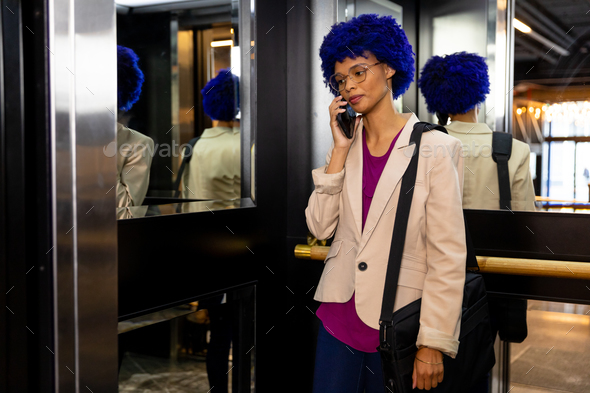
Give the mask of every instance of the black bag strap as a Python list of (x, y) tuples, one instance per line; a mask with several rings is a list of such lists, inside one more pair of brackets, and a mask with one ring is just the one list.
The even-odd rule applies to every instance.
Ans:
[[(403, 252), (409, 216), (417, 172), (420, 142), (422, 135), (425, 131), (437, 130), (447, 133), (444, 127), (424, 122), (417, 122), (414, 126), (410, 139), (410, 144), (415, 144), (414, 153), (408, 166), (403, 176), (397, 208), (386, 276), (380, 320), (380, 325), (388, 327), (392, 326), (393, 316), (393, 312), (400, 271)], [(474, 250), (469, 233), (466, 227), (467, 259), (466, 267), (478, 267)], [(385, 336), (380, 338), (384, 340)]]
[[(191, 160), (193, 151), (194, 151), (194, 147), (201, 136), (197, 136), (199, 137), (192, 138), (185, 147), (183, 151), (183, 159), (173, 186), (174, 194), (175, 198), (179, 197), (180, 193), (179, 189), (185, 167)], [(186, 152), (190, 145), (190, 153)]]
[(464, 220), (466, 240), (466, 249), (467, 253), (466, 260), (466, 269), (474, 269), (478, 272), (480, 269), (477, 260), (475, 250), (468, 227), (466, 216), (464, 214)]
[(512, 145), (512, 135), (504, 132), (493, 132), (492, 149), (492, 158), (497, 164), (497, 168), (500, 196), (500, 209), (511, 209), (511, 196), (508, 163), (511, 155)]

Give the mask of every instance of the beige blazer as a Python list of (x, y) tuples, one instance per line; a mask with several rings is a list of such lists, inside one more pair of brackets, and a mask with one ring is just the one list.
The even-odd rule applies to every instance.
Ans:
[[(492, 130), (484, 123), (471, 123), (455, 121), (445, 127), (449, 134), (459, 139), (462, 143), (465, 168), (463, 202), (463, 208), (476, 209), (499, 210), (499, 187), (496, 164), (491, 156), (492, 136)], [(513, 139), (512, 152), (508, 164), (511, 192), (511, 210), (535, 210), (535, 193), (529, 165), (530, 149), (526, 143)]]
[[(326, 239), (335, 234), (314, 299), (323, 302), (348, 302), (355, 291), (356, 311), (363, 322), (374, 329), (378, 329), (388, 258), (402, 177), (414, 152), (415, 145), (408, 146), (414, 123), (420, 120), (413, 114), (403, 129), (387, 162), (376, 189), (366, 221), (364, 230), (361, 234), (362, 212), (362, 141), (356, 136), (349, 151), (343, 171), (336, 174), (325, 174), (332, 150), (328, 153), (325, 166), (314, 170), (312, 174), (315, 187), (305, 213), (309, 230), (319, 239)], [(416, 346), (423, 345), (437, 349), (453, 358), (457, 354), (465, 271), (466, 251), (464, 225), (461, 205), (463, 166), (461, 155), (444, 152), (460, 149), (460, 143), (457, 139), (437, 131), (423, 133), (420, 158), (395, 302), (394, 311), (422, 297), (420, 328)], [(437, 153), (427, 153), (428, 149), (438, 145), (442, 147)], [(362, 272), (357, 265), (363, 261), (368, 268)]]
[[(223, 200), (230, 200), (240, 198), (241, 184), (241, 164), (240, 147), (241, 141), (239, 128), (221, 127), (214, 127), (205, 130), (196, 144), (189, 164), (183, 174), (182, 197), (190, 199)], [(183, 211), (191, 211), (190, 206), (183, 206)]]
[(117, 207), (117, 219), (130, 218), (144, 216), (147, 209), (131, 209), (131, 207), (141, 205), (146, 195), (149, 184), (149, 179), (152, 156), (154, 152), (154, 143), (152, 139), (117, 122), (117, 183), (116, 187)]

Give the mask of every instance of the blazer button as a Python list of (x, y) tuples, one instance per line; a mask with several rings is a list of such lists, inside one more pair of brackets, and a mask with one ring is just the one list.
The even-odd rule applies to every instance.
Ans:
[(366, 270), (368, 266), (365, 262), (362, 262), (358, 264), (358, 266), (359, 270), (364, 271)]

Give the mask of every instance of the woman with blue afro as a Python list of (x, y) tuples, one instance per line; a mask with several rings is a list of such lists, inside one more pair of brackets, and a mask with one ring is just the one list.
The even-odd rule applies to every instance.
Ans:
[[(488, 210), (507, 209), (500, 205), (500, 195), (497, 165), (491, 156), (493, 132), (485, 123), (478, 123), (478, 118), (480, 106), (490, 92), (488, 69), (485, 58), (473, 53), (460, 52), (444, 56), (434, 56), (427, 61), (421, 72), (421, 76), (418, 84), (425, 99), (428, 111), (437, 115), (440, 124), (444, 125), (450, 135), (459, 139), (463, 144), (463, 154), (466, 168), (463, 192), (463, 207), (470, 209), (484, 209)], [(511, 210), (535, 210), (535, 193), (529, 166), (530, 148), (526, 143), (513, 139), (511, 153), (508, 165), (511, 193)]]
[[(146, 195), (149, 184), (150, 169), (154, 150), (154, 143), (152, 139), (130, 128), (118, 121), (117, 126), (117, 195), (117, 218), (130, 218), (144, 215), (136, 208), (131, 210), (131, 206), (141, 206)], [(119, 120), (123, 122), (124, 114), (139, 100), (144, 79), (144, 75), (139, 66), (139, 58), (132, 49), (122, 46), (117, 46), (117, 76)]]
[[(183, 185), (182, 194), (184, 198), (193, 199), (221, 200), (226, 201), (240, 198), (241, 193), (240, 136), (240, 124), (236, 117), (239, 111), (239, 78), (231, 73), (231, 69), (221, 69), (216, 77), (212, 78), (201, 91), (204, 111), (212, 120), (212, 128), (205, 129), (194, 147), (187, 170), (183, 174)], [(187, 206), (184, 211), (191, 211), (192, 206)]]
[(488, 75), (488, 68), (484, 58), (473, 53), (461, 52), (443, 57), (434, 56), (429, 59), (422, 70), (420, 79), (418, 83), (420, 89), (425, 98), (428, 111), (436, 114), (439, 120), (439, 124), (445, 126), (448, 122), (449, 117), (453, 118), (469, 119), (476, 123), (480, 105), (490, 92), (490, 85)]
[(203, 108), (205, 112), (213, 121), (226, 122), (232, 122), (235, 118), (239, 111), (239, 78), (231, 72), (231, 69), (223, 69), (219, 71), (217, 76), (209, 81), (201, 91), (203, 98)]
[[(306, 209), (306, 221), (311, 232), (318, 240), (334, 237), (314, 299), (321, 302), (317, 315), (321, 321), (317, 341), (313, 392), (318, 393), (385, 392), (380, 355), (376, 349), (379, 345), (379, 323), (387, 265), (402, 177), (415, 151), (409, 141), (414, 125), (420, 120), (412, 113), (398, 113), (393, 102), (407, 90), (414, 77), (414, 55), (405, 33), (393, 17), (366, 14), (332, 26), (320, 48), (324, 81), (335, 97), (329, 106), (329, 125), (333, 141), (324, 166), (311, 172), (315, 186)], [(393, 312), (421, 298), (421, 316), (413, 366), (413, 386), (422, 389), (431, 389), (443, 383), (443, 356), (455, 357), (458, 349), (466, 251), (461, 200), (462, 159), (459, 155), (439, 154), (423, 155), (418, 162), (418, 171)], [(461, 147), (459, 141), (441, 132), (424, 132), (422, 146), (440, 146), (451, 151)], [(353, 120), (355, 125), (351, 139), (344, 135), (336, 116), (344, 111), (345, 104), (362, 115)]]

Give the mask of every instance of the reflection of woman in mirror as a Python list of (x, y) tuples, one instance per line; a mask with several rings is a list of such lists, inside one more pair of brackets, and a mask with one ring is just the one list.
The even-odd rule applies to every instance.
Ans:
[[(407, 90), (414, 78), (414, 61), (412, 49), (404, 32), (392, 17), (367, 14), (332, 26), (320, 48), (324, 80), (332, 89), (336, 97), (329, 106), (330, 122), (333, 143), (327, 155), (326, 165), (311, 172), (315, 186), (305, 213), (309, 229), (319, 240), (334, 237), (314, 299), (322, 302), (316, 314), (321, 321), (317, 342), (313, 392), (385, 392), (379, 352), (379, 322), (387, 264), (402, 176), (410, 161), (414, 148), (408, 144), (414, 124), (420, 121), (413, 113), (398, 113), (393, 101)], [(420, 157), (394, 310), (422, 298), (420, 325), (413, 368), (413, 384), (421, 390), (444, 384), (443, 356), (455, 357), (458, 351), (466, 255), (465, 232), (461, 202), (462, 159), (459, 155), (453, 156)], [(355, 135), (349, 140), (338, 127), (337, 116), (348, 102), (357, 114)], [(451, 150), (460, 146), (460, 141), (441, 132), (424, 132), (421, 144), (444, 146)]]
[(191, 159), (187, 168), (183, 174), (182, 197), (188, 199), (219, 200), (230, 200), (240, 198), (241, 184), (240, 143), (240, 133), (239, 122), (236, 118), (239, 111), (239, 78), (230, 72), (230, 69), (222, 69), (215, 78), (211, 79), (202, 90), (204, 112), (212, 119), (213, 127), (204, 130), (193, 150)]
[[(154, 143), (152, 139), (117, 122), (117, 207), (122, 209), (118, 209), (118, 218), (129, 218), (140, 216), (139, 212), (130, 210), (131, 206), (141, 206), (148, 190), (150, 169), (154, 147)], [(138, 65), (139, 58), (131, 49), (121, 46), (117, 46), (118, 99), (119, 119), (123, 118), (125, 114), (139, 98), (144, 80), (144, 76)]]
[[(497, 166), (491, 155), (492, 138), (493, 132), (485, 123), (477, 123), (480, 104), (485, 101), (486, 95), (490, 93), (489, 85), (488, 68), (484, 58), (472, 53), (461, 52), (443, 57), (435, 56), (428, 60), (423, 69), (418, 83), (427, 105), (428, 111), (437, 114), (440, 124), (446, 127), (449, 134), (459, 139), (463, 144), (463, 153), (465, 160), (463, 203), (463, 208), (496, 210), (500, 208), (500, 196)], [(511, 155), (508, 164), (511, 193), (511, 210), (535, 210), (535, 194), (529, 164), (530, 148), (526, 143), (513, 139)], [(450, 117), (451, 123), (447, 124)]]

